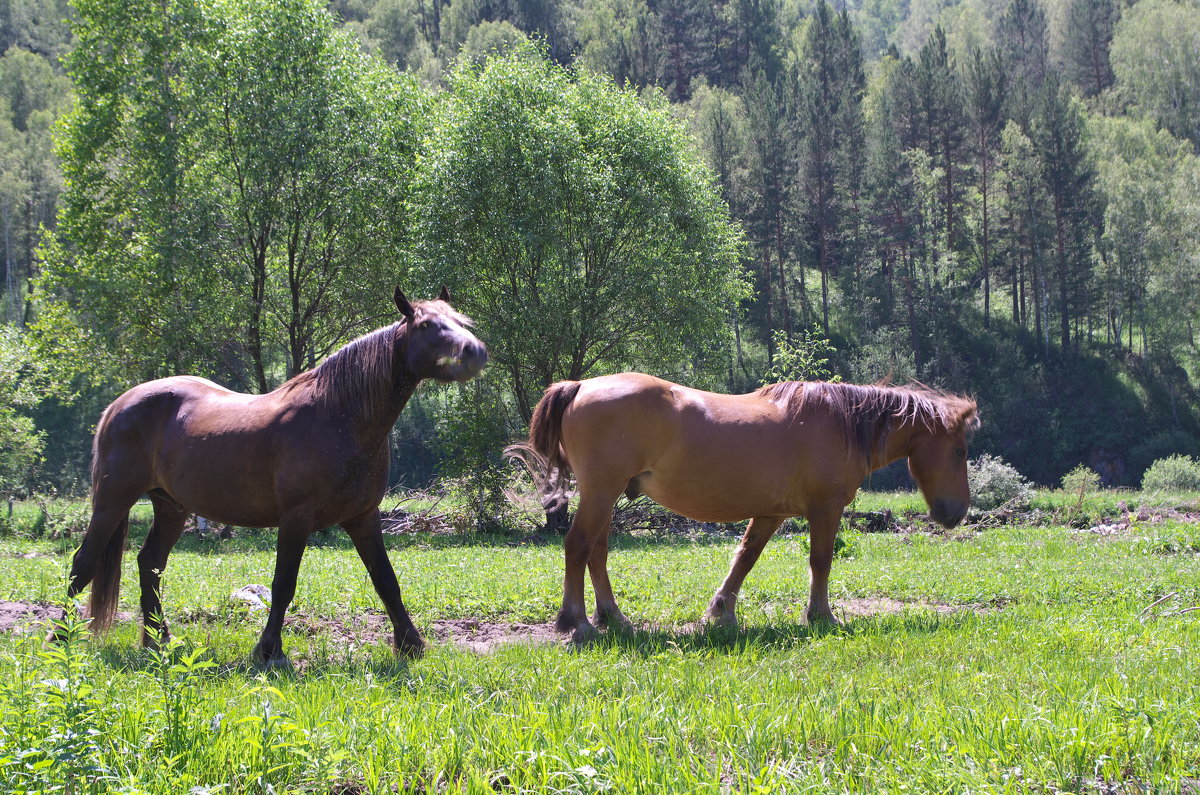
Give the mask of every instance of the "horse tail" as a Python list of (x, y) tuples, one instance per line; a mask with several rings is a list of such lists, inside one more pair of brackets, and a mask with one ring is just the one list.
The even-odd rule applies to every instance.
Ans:
[(129, 520), (127, 515), (118, 524), (99, 556), (92, 580), (89, 603), (89, 615), (91, 619), (91, 629), (95, 632), (102, 632), (110, 626), (115, 616), (122, 572), (121, 561), (128, 532)]
[[(74, 556), (68, 589), (68, 598), (72, 598), (91, 582), (89, 612), (93, 631), (103, 631), (111, 624), (115, 614), (121, 577), (121, 562), (128, 531), (129, 519), (127, 511), (115, 525), (103, 521), (104, 512), (98, 502), (100, 496), (102, 472), (100, 442), (113, 410), (111, 404), (101, 415), (93, 441), (93, 457), (91, 470), (93, 490), (92, 506), (93, 516), (80, 547)], [(104, 546), (99, 552), (94, 548), (98, 543)]]
[(563, 414), (575, 398), (581, 385), (580, 381), (561, 381), (550, 386), (535, 408), (531, 419), (529, 441), (511, 445), (505, 448), (505, 456), (521, 461), (530, 472), (543, 496), (543, 503), (548, 505), (565, 494), (570, 472), (570, 465), (561, 447), (561, 429)]

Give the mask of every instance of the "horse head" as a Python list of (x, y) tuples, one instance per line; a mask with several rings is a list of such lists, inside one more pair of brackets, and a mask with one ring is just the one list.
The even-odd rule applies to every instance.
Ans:
[(395, 290), (394, 301), (405, 321), (406, 343), (401, 347), (405, 366), (417, 379), (432, 378), (442, 382), (465, 381), (477, 376), (487, 362), (486, 346), (468, 330), (472, 320), (450, 307), (450, 294), (444, 285), (436, 300), (410, 303), (398, 286)]
[(931, 518), (946, 528), (956, 527), (965, 516), (970, 504), (970, 495), (967, 475), (968, 437), (979, 425), (976, 406), (973, 400), (946, 395), (943, 399), (957, 402), (945, 423), (923, 428), (921, 433), (915, 435), (912, 449), (908, 457), (909, 468), (927, 503)]

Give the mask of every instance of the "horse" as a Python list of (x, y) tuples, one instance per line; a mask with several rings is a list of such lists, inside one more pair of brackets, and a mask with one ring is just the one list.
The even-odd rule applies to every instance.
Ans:
[(564, 543), (565, 568), (563, 601), (555, 626), (581, 643), (596, 634), (585, 610), (583, 572), (588, 567), (596, 599), (595, 623), (610, 626), (631, 624), (617, 606), (607, 571), (608, 536), (614, 503), (623, 492), (630, 500), (642, 493), (674, 512), (705, 523), (750, 520), (728, 573), (704, 614), (708, 623), (737, 627), (735, 607), (740, 587), (771, 536), (788, 517), (805, 516), (810, 528), (810, 594), (806, 617), (810, 623), (839, 624), (828, 603), (828, 579), (841, 516), (867, 474), (905, 456), (934, 520), (948, 528), (956, 526), (968, 512), (967, 438), (980, 424), (975, 400), (922, 386), (855, 385), (823, 382), (781, 382), (741, 395), (716, 394), (686, 387), (645, 374), (627, 372), (584, 380), (557, 382), (548, 388), (533, 412), (528, 440), (505, 449), (528, 466), (549, 502), (561, 501), (573, 472), (578, 493), (578, 508)]
[(400, 589), (383, 542), (379, 506), (387, 486), (389, 463), (388, 434), (420, 381), (457, 382), (475, 377), (487, 362), (487, 348), (468, 330), (471, 320), (453, 309), (445, 286), (436, 300), (410, 303), (398, 286), (392, 298), (403, 319), (364, 335), (340, 349), (315, 368), (294, 377), (272, 392), (256, 395), (238, 393), (196, 376), (169, 377), (137, 385), (113, 401), (101, 415), (93, 441), (92, 511), (88, 529), (72, 563), (67, 594), (72, 599), (91, 582), (89, 609), (92, 629), (102, 631), (112, 624), (131, 507), (145, 493), (153, 505), (153, 523), (137, 557), (141, 588), (142, 644), (153, 648), (168, 635), (161, 607), (160, 576), (190, 514), (245, 527), (279, 527), (270, 614), (251, 656), (259, 665), (287, 665), (280, 638), (284, 615), (294, 595), (299, 566), (309, 536), (314, 530), (338, 524), (349, 534), (391, 619), (397, 653), (419, 656), (425, 644), (402, 604)]

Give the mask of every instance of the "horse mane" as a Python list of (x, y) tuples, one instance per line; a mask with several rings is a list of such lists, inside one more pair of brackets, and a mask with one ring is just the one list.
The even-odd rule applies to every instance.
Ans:
[(280, 388), (286, 391), (306, 387), (327, 405), (357, 405), (366, 413), (371, 414), (384, 405), (394, 388), (395, 378), (393, 372), (396, 345), (403, 322), (397, 322), (368, 333), (352, 341), (326, 358), (319, 366), (295, 376)]
[(973, 399), (915, 383), (898, 387), (886, 384), (862, 385), (838, 383), (789, 381), (761, 387), (757, 393), (786, 409), (793, 418), (801, 416), (811, 405), (820, 405), (840, 421), (845, 438), (869, 459), (875, 451), (883, 447), (891, 430), (893, 419), (899, 419), (899, 425), (922, 426), (932, 432), (975, 431), (979, 425), (977, 405)]

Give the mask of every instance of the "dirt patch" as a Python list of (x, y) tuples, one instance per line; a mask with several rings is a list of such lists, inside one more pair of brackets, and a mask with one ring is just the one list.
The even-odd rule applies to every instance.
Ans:
[[(534, 624), (493, 622), (476, 619), (437, 620), (431, 624), (427, 639), (439, 644), (453, 644), (465, 650), (483, 654), (490, 653), (502, 645), (522, 643), (526, 644), (559, 643), (563, 639), (555, 630), (553, 624)], [(389, 619), (383, 614), (367, 614), (351, 620), (319, 618), (300, 614), (285, 618), (285, 626), (308, 635), (329, 634), (338, 642), (356, 646), (389, 642), (392, 630)]]
[(38, 628), (43, 624), (50, 621), (61, 620), (64, 615), (64, 609), (58, 606), (27, 602), (16, 602), (0, 601), (0, 632), (27, 632)]
[(555, 629), (552, 623), (534, 624), (491, 622), (469, 619), (433, 621), (432, 633), (440, 642), (449, 642), (477, 653), (488, 653), (503, 645), (512, 644), (524, 644), (533, 645), (561, 643), (563, 638)]
[(939, 614), (951, 614), (962, 611), (972, 610), (975, 605), (953, 605), (924, 602), (905, 602), (885, 597), (868, 597), (864, 598), (832, 599), (832, 609), (836, 615), (846, 618), (860, 618), (878, 615), (891, 615), (900, 613), (911, 608), (930, 610)]
[[(64, 609), (59, 605), (25, 601), (0, 601), (0, 632), (37, 632), (43, 629), (46, 622), (63, 620), (65, 613)], [(132, 620), (133, 614), (121, 610), (115, 615), (114, 620), (120, 622)]]

